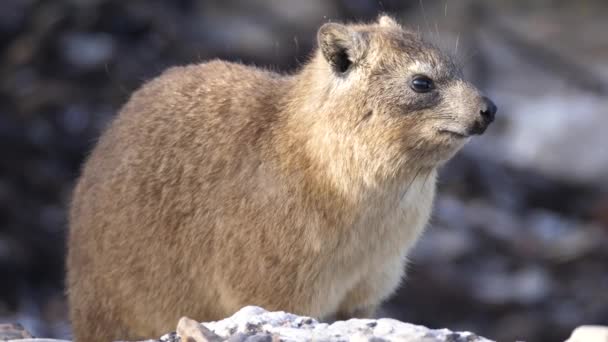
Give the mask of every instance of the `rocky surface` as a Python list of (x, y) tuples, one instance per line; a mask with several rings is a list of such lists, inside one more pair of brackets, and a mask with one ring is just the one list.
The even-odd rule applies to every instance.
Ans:
[[(222, 341), (239, 342), (293, 342), (320, 341), (387, 342), (391, 341), (410, 342), (492, 342), (471, 332), (456, 332), (445, 329), (436, 330), (391, 319), (353, 319), (346, 321), (338, 321), (331, 324), (321, 323), (314, 319), (283, 312), (269, 312), (259, 307), (249, 306), (243, 308), (232, 316), (223, 320), (215, 322), (199, 323), (187, 318), (182, 318), (177, 327), (177, 332), (169, 333), (156, 340), (147, 340), (138, 342), (218, 342)], [(9, 339), (12, 342), (42, 342), (51, 341), (60, 342), (60, 340), (26, 339)], [(0, 342), (4, 337), (0, 332)]]
[[(347, 321), (337, 321), (331, 324), (321, 323), (314, 319), (283, 312), (270, 312), (255, 306), (246, 306), (232, 316), (219, 321), (199, 323), (184, 316), (178, 323), (176, 331), (169, 333), (156, 340), (152, 339), (137, 342), (299, 342), (315, 341), (334, 342), (340, 341), (363, 342), (493, 342), (472, 332), (457, 332), (446, 329), (434, 329), (386, 318), (376, 319), (351, 319)], [(19, 325), (6, 325), (0, 325), (0, 341), (19, 342), (70, 342), (65, 340), (34, 338)], [(604, 342), (608, 340), (608, 326), (581, 326), (574, 330), (567, 342)]]
[[(454, 342), (489, 342), (489, 340), (469, 332), (454, 332), (446, 329), (434, 330), (421, 326), (401, 322), (391, 319), (353, 319), (346, 321), (337, 321), (332, 324), (320, 323), (312, 318), (299, 316), (283, 312), (268, 312), (258, 307), (250, 306), (242, 309), (231, 317), (217, 322), (203, 323), (208, 330), (214, 333), (215, 337), (208, 336), (209, 340), (250, 341), (279, 341), (290, 342), (313, 341), (372, 341), (376, 342), (389, 341)], [(163, 337), (160, 341), (170, 341), (169, 337)], [(198, 342), (203, 342), (203, 340), (194, 340)]]

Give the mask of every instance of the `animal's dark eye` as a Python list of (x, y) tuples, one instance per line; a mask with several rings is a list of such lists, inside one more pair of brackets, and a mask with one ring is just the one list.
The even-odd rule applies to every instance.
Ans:
[(428, 77), (423, 75), (416, 75), (418, 76), (414, 76), (411, 82), (411, 88), (415, 91), (419, 93), (423, 93), (428, 92), (434, 89), (434, 84), (432, 80)]

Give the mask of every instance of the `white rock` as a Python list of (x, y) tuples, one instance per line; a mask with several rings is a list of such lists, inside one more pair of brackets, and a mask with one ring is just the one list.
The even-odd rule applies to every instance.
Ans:
[(589, 325), (585, 326), (581, 326), (575, 329), (570, 337), (566, 342), (608, 342), (608, 326), (598, 326)]
[(376, 320), (368, 319), (353, 319), (346, 321), (339, 321), (329, 325), (307, 317), (303, 317), (283, 312), (270, 312), (258, 307), (249, 306), (242, 309), (231, 317), (215, 322), (203, 323), (207, 328), (225, 339), (239, 333), (250, 335), (262, 334), (275, 336), (286, 342), (298, 342), (314, 340), (319, 341), (424, 341), (430, 342), (464, 340), (471, 342), (477, 341), (482, 342), (489, 342), (489, 340), (469, 332), (453, 332), (447, 329), (435, 330), (420, 326), (385, 318)]

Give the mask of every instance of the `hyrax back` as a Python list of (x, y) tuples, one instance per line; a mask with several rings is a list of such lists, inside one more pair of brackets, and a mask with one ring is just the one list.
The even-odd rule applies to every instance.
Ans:
[(68, 292), (76, 342), (91, 342), (154, 337), (173, 329), (180, 316), (189, 316), (201, 321), (222, 319), (248, 304), (322, 318), (335, 314), (341, 317), (368, 316), (399, 285), (407, 252), (423, 229), (429, 217), (434, 192), (436, 168), (452, 156), (466, 141), (469, 134), (482, 132), (495, 114), (490, 102), (460, 78), (457, 68), (444, 56), (386, 16), (376, 23), (361, 25), (326, 24), (318, 32), (319, 49), (298, 74), (286, 76), (251, 67), (218, 61), (171, 69), (137, 90), (98, 142), (86, 164), (76, 187), (71, 208), (68, 265)]

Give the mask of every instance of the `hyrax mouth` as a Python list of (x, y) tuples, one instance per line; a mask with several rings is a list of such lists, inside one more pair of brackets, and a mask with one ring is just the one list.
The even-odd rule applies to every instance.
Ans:
[(443, 129), (438, 132), (444, 134), (445, 134), (458, 139), (463, 139), (468, 138), (471, 136), (468, 134), (459, 132), (451, 130)]

